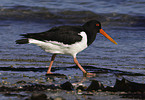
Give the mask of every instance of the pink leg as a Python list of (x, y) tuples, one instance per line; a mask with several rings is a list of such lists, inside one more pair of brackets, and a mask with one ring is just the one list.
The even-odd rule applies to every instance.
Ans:
[(88, 77), (95, 76), (97, 75), (94, 73), (87, 73), (87, 70), (86, 72), (82, 66), (81, 66), (75, 56), (74, 60), (75, 64), (80, 68), (84, 75)]
[(56, 56), (56, 54), (53, 54), (51, 58), (51, 61), (49, 67), (47, 71), (47, 74), (53, 74), (51, 72), (51, 68), (53, 63)]

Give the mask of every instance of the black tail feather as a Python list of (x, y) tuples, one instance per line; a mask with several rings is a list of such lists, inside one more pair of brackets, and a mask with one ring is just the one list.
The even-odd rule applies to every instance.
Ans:
[(22, 39), (14, 41), (17, 43), (15, 44), (25, 44), (29, 43), (28, 39)]

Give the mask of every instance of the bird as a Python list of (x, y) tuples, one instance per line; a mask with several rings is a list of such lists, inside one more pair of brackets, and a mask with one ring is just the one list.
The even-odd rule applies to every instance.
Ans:
[(18, 40), (16, 40), (16, 44), (34, 44), (38, 46), (44, 50), (45, 52), (52, 53), (52, 55), (50, 63), (46, 74), (54, 74), (51, 72), (51, 68), (55, 58), (57, 54), (61, 54), (70, 55), (73, 57), (74, 63), (78, 66), (85, 76), (93, 76), (97, 75), (94, 73), (90, 73), (85, 70), (78, 61), (76, 57), (77, 54), (85, 49), (93, 43), (93, 42), (96, 38), (97, 33), (101, 33), (103, 35), (112, 42), (117, 45), (117, 42), (114, 41), (102, 28), (101, 23), (97, 20), (90, 20), (88, 21), (82, 25), (75, 26), (67, 25), (60, 26), (54, 27), (48, 30), (48, 31), (36, 33), (31, 33), (21, 34), (22, 38)]

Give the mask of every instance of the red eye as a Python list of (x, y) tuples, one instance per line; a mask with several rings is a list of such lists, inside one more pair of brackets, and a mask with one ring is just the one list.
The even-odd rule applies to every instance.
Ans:
[(96, 24), (96, 26), (99, 26), (99, 24)]

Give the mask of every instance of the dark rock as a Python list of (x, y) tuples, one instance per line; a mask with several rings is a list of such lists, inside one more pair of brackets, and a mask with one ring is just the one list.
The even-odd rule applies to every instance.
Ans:
[(95, 81), (97, 80), (92, 80), (91, 84), (89, 85), (91, 86), (87, 86), (89, 87), (85, 90), (90, 91), (94, 90), (97, 91), (98, 89), (102, 89), (100, 90), (104, 89), (103, 83), (102, 85), (101, 82)]
[(129, 86), (129, 90), (132, 92), (137, 92), (137, 91), (141, 92), (145, 92), (145, 84), (138, 83), (132, 82), (128, 80), (125, 79), (125, 83)]
[(128, 80), (127, 81), (124, 77), (121, 81), (117, 79), (116, 78), (116, 82), (114, 86), (114, 90), (117, 91), (124, 91), (128, 92), (129, 91), (134, 92), (141, 91), (139, 92), (144, 92), (145, 90), (145, 84), (138, 83), (132, 82)]
[(63, 90), (67, 90), (70, 91), (74, 89), (72, 84), (70, 82), (66, 82), (60, 85)]
[(33, 95), (32, 93), (31, 100), (47, 100), (47, 95), (42, 93), (34, 93)]
[(116, 82), (114, 86), (114, 90), (117, 91), (128, 91), (128, 84), (125, 83), (126, 80), (124, 78), (121, 80), (116, 79)]

